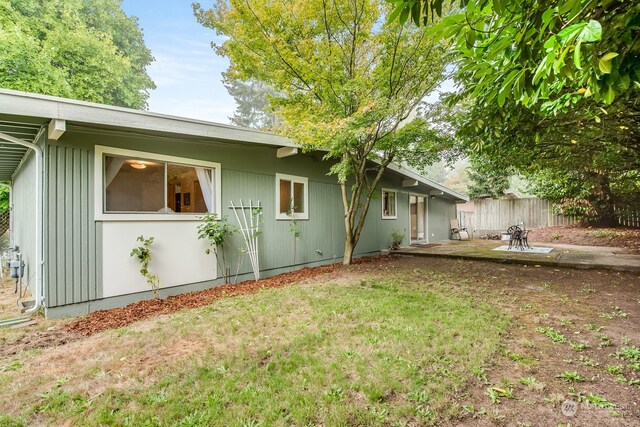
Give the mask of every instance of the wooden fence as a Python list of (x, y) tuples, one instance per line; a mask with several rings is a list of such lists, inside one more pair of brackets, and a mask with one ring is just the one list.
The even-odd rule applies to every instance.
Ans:
[[(505, 231), (509, 226), (523, 223), (527, 229), (532, 229), (544, 227), (571, 225), (578, 223), (576, 219), (553, 213), (553, 205), (547, 200), (535, 198), (498, 200), (490, 199), (477, 199), (470, 203), (459, 206), (458, 219), (461, 226), (466, 227), (477, 237), (489, 233), (499, 233)], [(640, 227), (640, 210), (626, 209), (617, 209), (616, 214), (620, 225), (632, 227)]]

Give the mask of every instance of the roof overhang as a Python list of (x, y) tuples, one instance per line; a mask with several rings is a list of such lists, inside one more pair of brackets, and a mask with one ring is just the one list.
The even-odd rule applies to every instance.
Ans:
[[(283, 156), (294, 154), (299, 146), (288, 138), (268, 132), (187, 118), (50, 96), (5, 89), (0, 89), (0, 131), (33, 143), (41, 128), (46, 125), (50, 127), (49, 132), (59, 128), (51, 126), (52, 122), (57, 125), (64, 121), (65, 129), (83, 127), (140, 132), (152, 135), (180, 135), (189, 137), (210, 139), (225, 142), (236, 142), (263, 145), (279, 148)], [(469, 201), (468, 197), (426, 178), (407, 165), (390, 164), (389, 169), (421, 184), (424, 189), (441, 191), (443, 197), (457, 201)], [(0, 139), (0, 180), (9, 180), (24, 157), (28, 149), (12, 144), (5, 144)]]
[[(45, 122), (41, 119), (28, 117), (14, 116), (4, 115), (0, 113), (0, 133), (26, 142), (35, 144), (39, 134)], [(0, 137), (0, 181), (11, 181), (14, 174), (26, 157), (30, 149), (24, 146), (9, 141), (4, 138)], [(7, 110), (0, 106), (0, 111), (5, 111)]]
[(43, 118), (48, 122), (53, 119), (64, 120), (71, 124), (87, 124), (116, 129), (133, 129), (138, 131), (163, 132), (188, 136), (211, 138), (224, 141), (239, 141), (280, 147), (284, 146), (291, 147), (297, 146), (289, 139), (272, 133), (199, 120), (180, 117), (100, 104), (11, 90), (5, 89), (0, 89), (0, 115), (4, 112), (8, 112), (13, 115)]
[(424, 185), (430, 190), (430, 194), (433, 195), (437, 193), (443, 197), (448, 199), (452, 199), (458, 202), (465, 202), (469, 201), (468, 196), (450, 189), (423, 176), (406, 164), (399, 165), (393, 163), (388, 166), (389, 169), (399, 173), (408, 178)]

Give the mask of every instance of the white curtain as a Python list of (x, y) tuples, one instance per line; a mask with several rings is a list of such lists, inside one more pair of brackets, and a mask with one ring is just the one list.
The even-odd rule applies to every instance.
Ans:
[(214, 212), (214, 209), (212, 197), (212, 190), (213, 186), (211, 170), (203, 168), (197, 167), (195, 169), (200, 185), (204, 201), (209, 212)]
[(113, 180), (123, 165), (126, 159), (114, 157), (106, 157), (105, 161), (106, 165), (105, 172), (105, 188), (107, 188)]

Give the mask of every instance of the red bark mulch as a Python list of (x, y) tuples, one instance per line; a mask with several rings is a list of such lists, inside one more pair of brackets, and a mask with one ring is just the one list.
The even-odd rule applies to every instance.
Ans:
[[(342, 263), (303, 269), (255, 281), (251, 280), (235, 284), (227, 284), (200, 291), (192, 292), (169, 297), (165, 299), (156, 299), (140, 301), (123, 307), (93, 312), (86, 316), (73, 321), (65, 327), (66, 331), (81, 335), (89, 336), (107, 329), (119, 328), (147, 318), (163, 314), (173, 313), (180, 310), (205, 306), (222, 297), (253, 294), (264, 288), (276, 288), (299, 282), (326, 273), (330, 273), (342, 268)], [(354, 264), (369, 262), (376, 260), (381, 261), (387, 257), (362, 257), (354, 260)]]

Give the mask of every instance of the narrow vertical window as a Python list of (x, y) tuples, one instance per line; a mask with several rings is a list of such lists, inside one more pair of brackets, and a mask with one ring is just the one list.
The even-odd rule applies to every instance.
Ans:
[(397, 219), (397, 195), (396, 191), (386, 189), (382, 189), (382, 219)]

